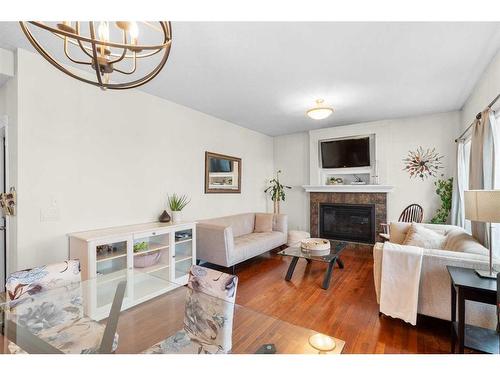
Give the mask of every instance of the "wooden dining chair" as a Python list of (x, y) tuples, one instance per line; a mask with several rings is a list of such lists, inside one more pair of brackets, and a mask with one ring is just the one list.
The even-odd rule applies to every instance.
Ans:
[[(424, 213), (423, 208), (419, 205), (414, 203), (406, 207), (402, 212), (399, 217), (398, 222), (411, 222), (420, 223), (423, 221)], [(381, 223), (382, 228), (383, 232), (378, 235), (385, 240), (390, 240), (390, 230), (389, 232), (390, 224), (388, 223)]]
[(406, 207), (401, 214), (398, 220), (400, 222), (410, 222), (421, 223), (423, 220), (423, 208), (419, 205), (414, 203)]
[(199, 266), (193, 265), (190, 270), (188, 285), (188, 291), (185, 302), (184, 327), (173, 335), (154, 345), (143, 353), (147, 354), (222, 354), (230, 352), (232, 347), (232, 328), (237, 285), (238, 279), (237, 275), (232, 275)]

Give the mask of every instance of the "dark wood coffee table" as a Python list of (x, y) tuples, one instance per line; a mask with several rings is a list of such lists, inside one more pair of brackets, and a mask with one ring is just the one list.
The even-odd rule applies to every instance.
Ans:
[(329, 287), (335, 263), (337, 263), (340, 269), (344, 269), (344, 265), (339, 256), (346, 247), (348, 243), (337, 241), (331, 241), (331, 249), (329, 254), (318, 256), (311, 255), (311, 253), (303, 251), (300, 247), (289, 247), (277, 253), (283, 256), (289, 256), (293, 257), (287, 272), (285, 280), (290, 282), (297, 263), (300, 258), (306, 259), (308, 263), (315, 261), (326, 263), (328, 263), (328, 265), (322, 285), (322, 289), (328, 289)]

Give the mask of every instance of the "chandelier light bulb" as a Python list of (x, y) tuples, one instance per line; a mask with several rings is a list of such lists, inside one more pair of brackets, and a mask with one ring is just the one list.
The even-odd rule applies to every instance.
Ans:
[(98, 35), (100, 40), (103, 41), (109, 41), (109, 26), (108, 21), (101, 21), (98, 28)]
[(136, 22), (132, 21), (129, 26), (129, 31), (132, 42), (135, 44), (137, 43), (137, 39), (139, 34), (139, 31), (138, 26)]

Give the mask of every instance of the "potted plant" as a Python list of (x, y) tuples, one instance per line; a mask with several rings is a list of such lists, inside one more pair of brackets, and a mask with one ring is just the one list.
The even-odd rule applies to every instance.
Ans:
[(436, 193), (440, 198), (441, 202), (441, 206), (436, 212), (434, 216), (431, 220), (431, 223), (436, 224), (446, 224), (448, 220), (449, 214), (451, 210), (452, 204), (452, 197), (453, 181), (453, 177), (448, 179), (440, 179), (434, 182), (434, 184), (436, 187)]
[(190, 201), (190, 199), (185, 195), (177, 195), (175, 192), (172, 196), (168, 195), (167, 198), (169, 207), (171, 211), (172, 215), (173, 222), (176, 223), (181, 221), (181, 212)]
[(275, 177), (269, 181), (271, 185), (267, 187), (264, 191), (265, 193), (269, 193), (274, 204), (274, 213), (279, 215), (280, 211), (280, 201), (285, 201), (285, 189), (290, 189), (292, 187), (281, 184), (279, 179), (279, 175), (283, 171), (278, 170)]

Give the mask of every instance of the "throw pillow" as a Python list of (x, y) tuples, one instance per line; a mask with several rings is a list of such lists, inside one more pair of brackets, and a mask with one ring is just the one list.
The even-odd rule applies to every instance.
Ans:
[(429, 249), (443, 249), (446, 241), (446, 236), (431, 229), (425, 228), (422, 224), (412, 223), (408, 231), (405, 239), (402, 245), (407, 245), (416, 246)]
[(273, 226), (273, 214), (261, 213), (256, 213), (255, 215), (255, 219), (254, 232), (259, 233), (268, 232), (272, 232)]
[(452, 229), (448, 232), (446, 237), (447, 239), (444, 248), (446, 250), (458, 252), (462, 252), (481, 255), (488, 256), (489, 254), (489, 250), (483, 246), (473, 237), (462, 229), (456, 228), (457, 229)]

